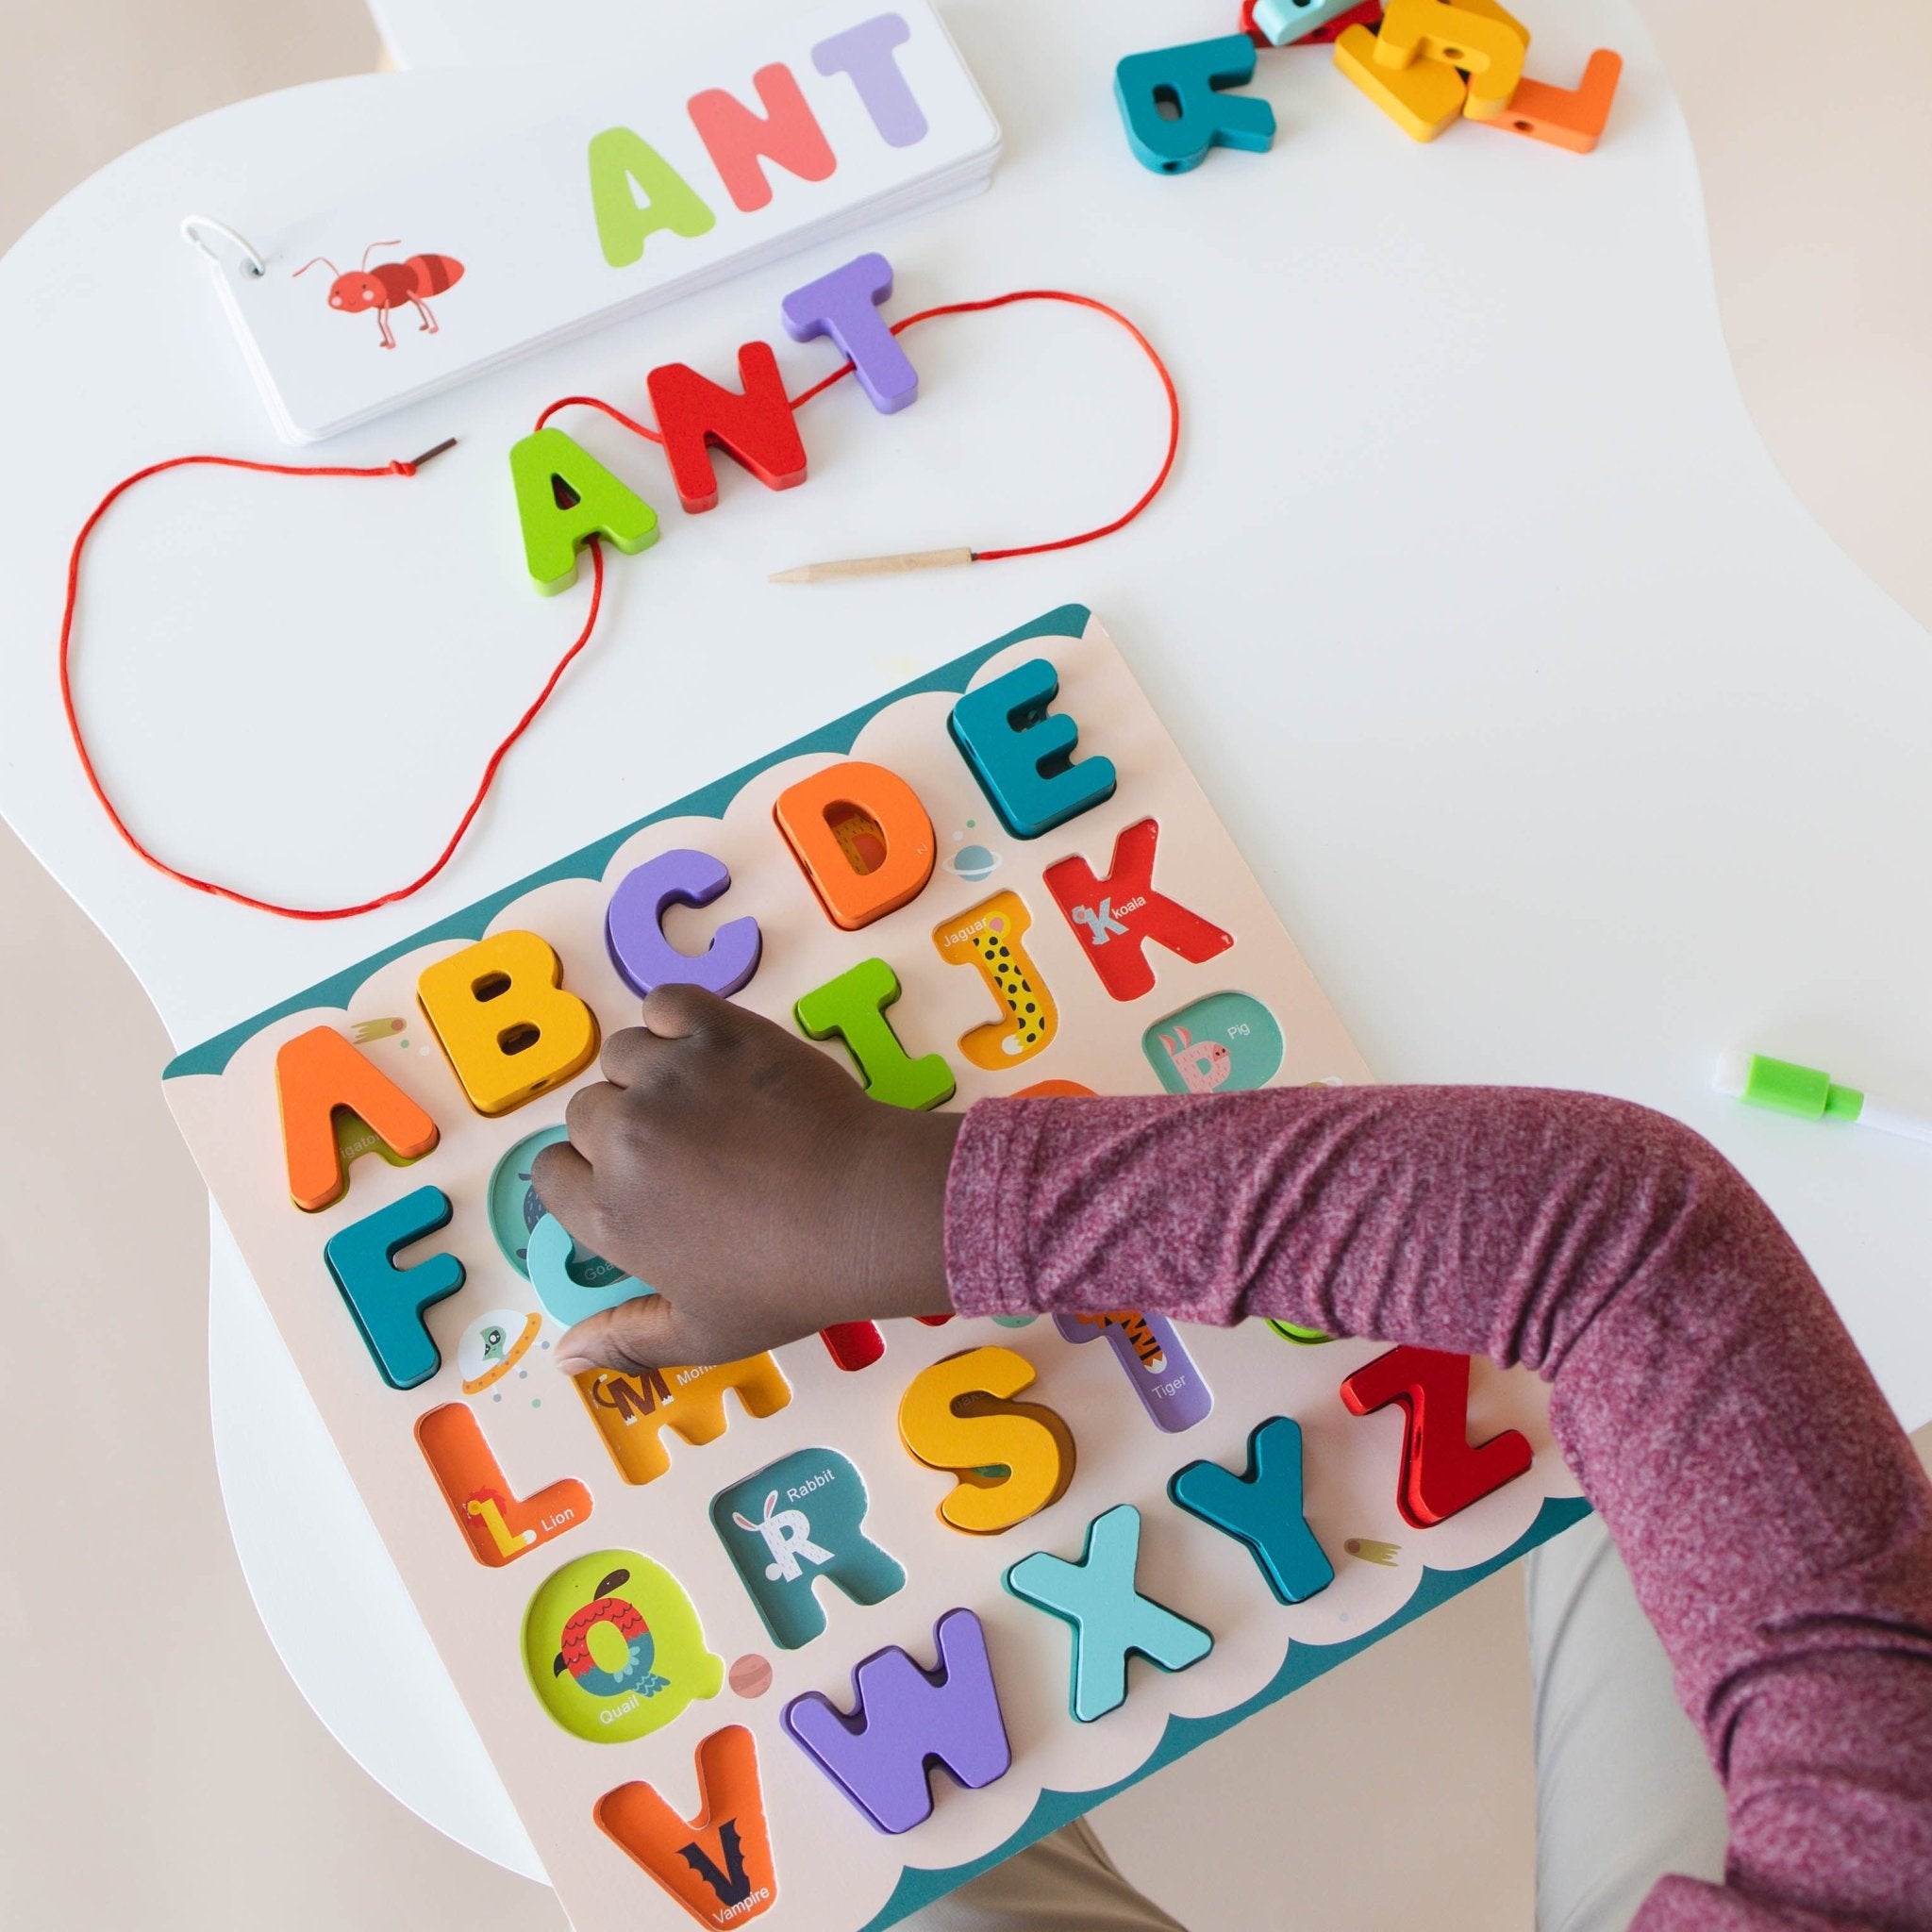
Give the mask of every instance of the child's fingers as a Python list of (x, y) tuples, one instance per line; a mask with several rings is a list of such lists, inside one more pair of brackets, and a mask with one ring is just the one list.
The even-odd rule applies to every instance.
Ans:
[(649, 1032), (663, 1040), (690, 1038), (716, 1041), (731, 1039), (752, 1027), (770, 1024), (729, 1001), (702, 989), (687, 985), (668, 985), (657, 989), (642, 1002), (642, 1020)]
[(654, 1065), (660, 1064), (667, 1054), (675, 1055), (680, 1050), (675, 1041), (644, 1027), (631, 1027), (607, 1037), (601, 1058), (601, 1069), (608, 1082), (615, 1088), (629, 1089), (645, 1080)]
[(595, 1240), (600, 1216), (594, 1207), (594, 1175), (590, 1162), (569, 1141), (559, 1141), (540, 1150), (531, 1167), (531, 1182), (544, 1208), (576, 1238), (590, 1241)]
[(675, 1343), (676, 1320), (671, 1307), (659, 1294), (641, 1296), (592, 1316), (569, 1330), (557, 1345), (556, 1363), (565, 1374), (575, 1374), (599, 1367), (634, 1374), (651, 1369), (681, 1364), (685, 1358)]
[(624, 1104), (621, 1089), (608, 1083), (598, 1083), (575, 1092), (566, 1107), (565, 1121), (572, 1146), (593, 1164), (605, 1157), (605, 1141), (610, 1123)]
[(771, 1024), (711, 993), (691, 986), (666, 986), (652, 992), (641, 1005), (643, 1026), (625, 1029), (607, 1038), (601, 1065), (608, 1080), (621, 1087), (635, 1086), (649, 1078), (654, 1070), (679, 1063), (694, 1048), (734, 1041), (752, 1029)]

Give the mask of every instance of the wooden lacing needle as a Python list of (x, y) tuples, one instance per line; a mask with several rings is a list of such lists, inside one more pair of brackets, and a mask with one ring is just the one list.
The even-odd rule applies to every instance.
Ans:
[(772, 573), (769, 581), (774, 584), (813, 583), (899, 575), (967, 565), (978, 560), (974, 550), (959, 547), (820, 562)]

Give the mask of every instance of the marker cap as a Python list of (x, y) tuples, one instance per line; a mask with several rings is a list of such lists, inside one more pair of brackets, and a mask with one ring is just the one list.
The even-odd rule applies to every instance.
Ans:
[(1737, 1053), (1723, 1057), (1714, 1081), (1719, 1091), (1753, 1105), (1808, 1120), (1858, 1120), (1866, 1098), (1861, 1091), (1833, 1083), (1825, 1072), (1759, 1055)]

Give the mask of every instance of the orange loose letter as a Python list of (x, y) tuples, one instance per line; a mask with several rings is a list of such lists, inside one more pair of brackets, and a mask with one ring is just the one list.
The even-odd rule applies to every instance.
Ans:
[[(379, 1151), (399, 1165), (424, 1157), (436, 1147), (440, 1134), (430, 1115), (332, 1028), (319, 1025), (284, 1043), (276, 1055), (275, 1073), (291, 1195), (297, 1207), (309, 1213), (323, 1210), (341, 1197), (347, 1188), (342, 1148), (336, 1135), (336, 1112), (350, 1112), (369, 1129)], [(364, 1145), (351, 1147), (351, 1157), (369, 1149)]]
[(562, 966), (553, 947), (532, 932), (511, 931), (491, 935), (425, 970), (418, 981), (419, 1003), (474, 1108), (486, 1116), (500, 1116), (570, 1080), (591, 1061), (598, 1048), (598, 1024), (585, 1001), (561, 989)]

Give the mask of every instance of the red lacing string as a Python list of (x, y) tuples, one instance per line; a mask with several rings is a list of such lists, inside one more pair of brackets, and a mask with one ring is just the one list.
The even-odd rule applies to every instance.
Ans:
[[(110, 489), (80, 526), (70, 554), (58, 647), (58, 673), (62, 708), (76, 755), (92, 795), (122, 840), (142, 861), (183, 886), (246, 908), (298, 921), (324, 922), (355, 917), (411, 897), (432, 882), (448, 865), (477, 815), (507, 756), (547, 704), (569, 666), (591, 641), (601, 611), (605, 569), (599, 539), (588, 540), (593, 577), (583, 626), (535, 698), (490, 756), (468, 807), (432, 865), (408, 883), (360, 904), (307, 909), (265, 900), (181, 870), (158, 857), (135, 833), (110, 799), (89, 752), (73, 690), (71, 660), (82, 558), (87, 541), (114, 502), (139, 483), (162, 473), (189, 466), (225, 468), (276, 475), (343, 477), (412, 477), (424, 464), (452, 445), (447, 442), (415, 459), (368, 467), (281, 464), (216, 455), (186, 455), (156, 462), (127, 475)], [(893, 335), (936, 317), (983, 311), (1028, 301), (1053, 301), (1097, 311), (1124, 328), (1152, 363), (1162, 384), (1170, 413), (1166, 453), (1154, 481), (1125, 513), (1095, 528), (1050, 541), (972, 552), (975, 561), (991, 561), (1074, 548), (1116, 532), (1140, 516), (1164, 487), (1176, 458), (1180, 430), (1180, 401), (1168, 367), (1142, 331), (1120, 311), (1093, 298), (1060, 291), (1026, 289), (986, 299), (935, 306), (892, 323)], [(662, 445), (662, 435), (596, 396), (568, 396), (551, 403), (536, 420), (539, 429), (568, 406), (596, 408), (645, 440)], [(794, 411), (855, 372), (849, 360), (790, 400)]]
[(506, 757), (545, 705), (569, 665), (590, 641), (600, 612), (605, 568), (598, 541), (591, 541), (593, 585), (584, 625), (574, 643), (556, 665), (540, 693), (491, 754), (466, 810), (435, 861), (411, 882), (368, 901), (340, 908), (302, 908), (262, 899), (177, 869), (152, 852), (130, 828), (106, 791), (89, 751), (78, 716), (71, 676), (71, 650), (83, 548), (90, 535), (115, 500), (141, 481), (172, 469), (200, 465), (283, 475), (355, 477), (410, 476), (439, 449), (412, 461), (395, 461), (377, 467), (285, 465), (213, 455), (186, 455), (152, 464), (125, 477), (106, 494), (82, 525), (71, 552), (58, 651), (59, 693), (69, 730), (90, 790), (121, 839), (146, 864), (184, 886), (244, 907), (300, 921), (330, 921), (357, 916), (412, 896), (432, 881), (446, 867), (475, 820)]

